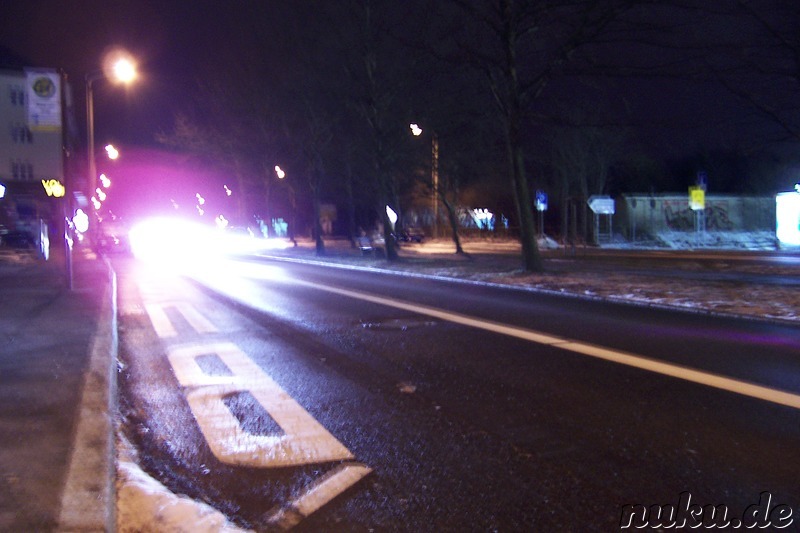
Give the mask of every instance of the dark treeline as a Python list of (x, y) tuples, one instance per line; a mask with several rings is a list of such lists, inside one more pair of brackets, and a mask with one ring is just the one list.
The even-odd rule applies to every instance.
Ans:
[[(438, 226), (452, 236), (458, 253), (457, 210), (460, 206), (485, 207), (508, 218), (511, 229), (522, 240), (524, 269), (540, 269), (532, 198), (536, 190), (548, 191), (552, 210), (565, 210), (567, 202), (597, 194), (685, 191), (700, 170), (706, 173), (711, 192), (770, 194), (793, 186), (793, 150), (800, 136), (796, 105), (799, 41), (795, 30), (800, 14), (790, 3), (775, 0), (671, 1), (594, 1), (456, 0), (428, 1), (338, 0), (334, 2), (246, 2), (213, 7), (189, 19), (204, 34), (192, 56), (202, 59), (184, 66), (196, 81), (192, 95), (176, 112), (174, 128), (159, 135), (161, 142), (224, 166), (242, 192), (239, 215), (283, 216), (296, 228), (309, 228), (317, 239), (318, 253), (325, 253), (319, 221), (328, 203), (337, 206), (337, 232), (351, 236), (383, 226), (389, 260), (395, 257), (385, 205), (400, 215), (397, 225), (430, 225), (435, 196)], [(423, 131), (415, 137), (408, 126), (416, 122)], [(284, 180), (276, 177), (276, 164), (288, 174)]]

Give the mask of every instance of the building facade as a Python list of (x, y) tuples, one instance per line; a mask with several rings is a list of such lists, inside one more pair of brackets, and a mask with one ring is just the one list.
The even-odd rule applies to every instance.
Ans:
[(63, 196), (65, 179), (64, 173), (61, 80), (59, 73), (52, 69), (25, 69), (21, 70), (0, 70), (0, 183), (5, 189), (4, 197), (0, 199), (0, 240), (5, 235), (6, 242), (14, 241), (18, 243), (30, 237), (34, 244), (40, 244), (41, 233), (56, 230), (54, 226), (60, 222), (61, 203), (57, 200)]

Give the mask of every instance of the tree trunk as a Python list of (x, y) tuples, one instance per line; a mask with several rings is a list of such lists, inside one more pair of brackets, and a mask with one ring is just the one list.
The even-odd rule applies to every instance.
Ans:
[(454, 207), (446, 198), (442, 196), (441, 201), (447, 211), (452, 234), (452, 238), (456, 247), (455, 254), (465, 254), (461, 244), (458, 229), (458, 219)]
[(353, 188), (353, 176), (352, 167), (349, 159), (346, 164), (347, 168), (345, 178), (345, 189), (347, 201), (348, 227), (348, 233), (352, 248), (357, 247), (357, 241), (358, 234), (356, 226), (356, 212)]
[(386, 257), (387, 261), (396, 261), (398, 257), (396, 244), (394, 240), (394, 235), (391, 226), (391, 222), (386, 211), (388, 203), (387, 201), (390, 195), (385, 185), (384, 187), (379, 208), (383, 227), (384, 244)]
[(524, 154), (521, 137), (522, 103), (521, 89), (519, 83), (516, 59), (516, 47), (517, 37), (511, 12), (511, 2), (507, 0), (503, 2), (504, 18), (503, 45), (506, 58), (504, 71), (507, 91), (505, 106), (505, 123), (512, 184), (520, 228), (523, 266), (526, 271), (541, 271), (543, 267), (537, 244), (534, 215), (531, 206), (531, 200), (524, 165)]

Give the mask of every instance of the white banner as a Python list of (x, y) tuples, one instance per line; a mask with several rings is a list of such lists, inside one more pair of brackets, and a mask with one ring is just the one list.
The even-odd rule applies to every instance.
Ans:
[(57, 71), (50, 69), (26, 69), (26, 77), (28, 116), (28, 126), (33, 130), (56, 130), (61, 128), (61, 104), (60, 77)]

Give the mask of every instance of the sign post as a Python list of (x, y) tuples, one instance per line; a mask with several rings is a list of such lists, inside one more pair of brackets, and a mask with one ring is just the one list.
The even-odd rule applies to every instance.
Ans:
[(696, 233), (698, 238), (698, 242), (702, 240), (705, 232), (705, 190), (702, 185), (689, 187), (689, 207), (695, 214), (695, 221)]
[(547, 210), (548, 206), (548, 199), (547, 194), (543, 191), (537, 189), (536, 194), (535, 206), (539, 216), (539, 234), (540, 238), (544, 238), (543, 223), (543, 213)]
[(615, 202), (610, 196), (604, 195), (593, 195), (587, 201), (588, 205), (595, 215), (595, 241), (599, 243), (600, 239), (600, 215), (608, 215), (608, 235), (609, 243), (613, 238), (612, 217), (615, 213)]

